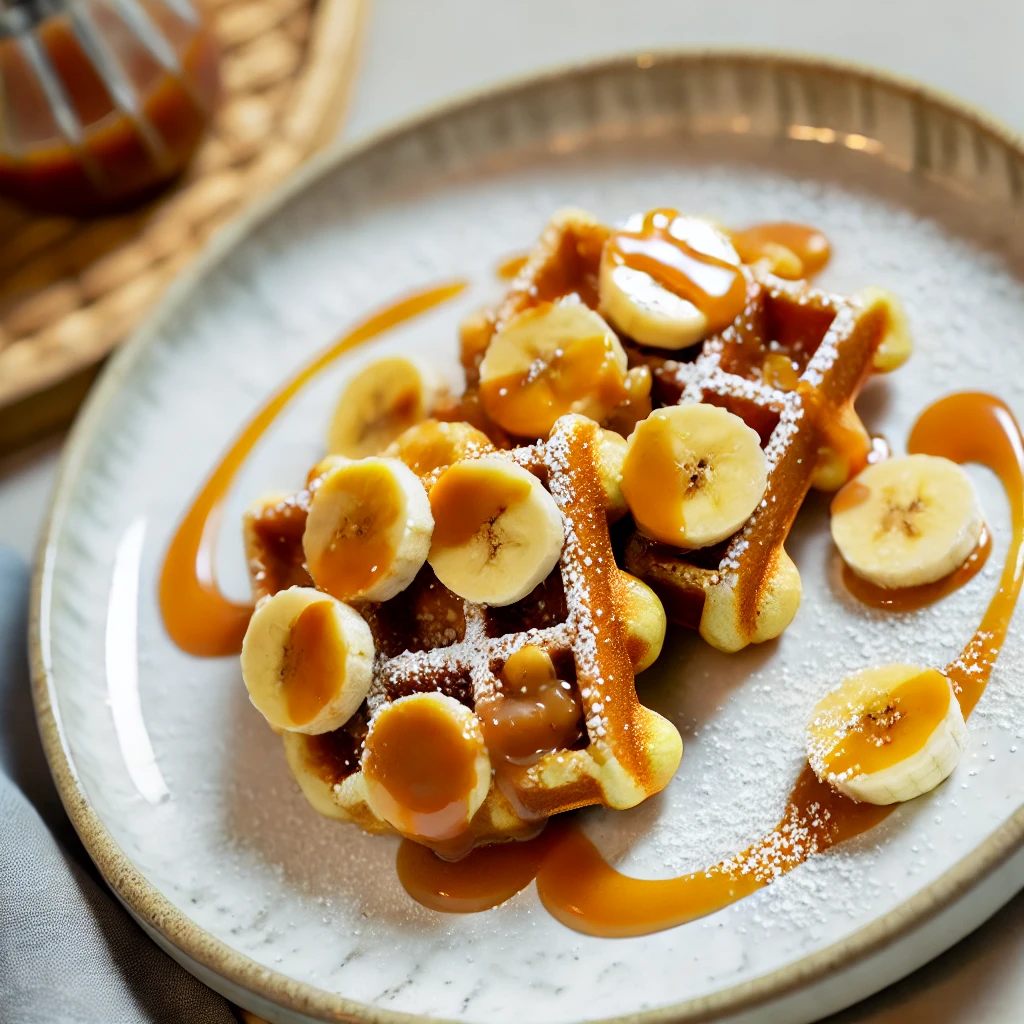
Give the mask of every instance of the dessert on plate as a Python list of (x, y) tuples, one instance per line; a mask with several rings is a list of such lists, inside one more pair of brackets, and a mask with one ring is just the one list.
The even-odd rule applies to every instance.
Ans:
[(456, 857), (476, 844), (535, 835), (548, 816), (587, 804), (631, 807), (665, 786), (679, 764), (683, 745), (673, 725), (638, 702), (633, 678), (659, 655), (666, 627), (663, 609), (648, 587), (615, 565), (608, 523), (626, 510), (617, 480), (624, 442), (581, 415), (561, 416), (546, 440), (502, 451), (473, 427), (427, 421), (401, 434), (387, 457), (327, 457), (298, 495), (262, 498), (246, 515), (245, 534), (257, 607), (242, 650), (243, 673), (253, 702), (283, 734), (288, 761), (309, 800), (324, 813), (356, 822), (369, 831), (396, 831)]
[(704, 870), (651, 883), (629, 878), (608, 865), (578, 825), (545, 823), (577, 807), (633, 808), (669, 784), (684, 752), (678, 728), (640, 702), (635, 679), (660, 656), (668, 625), (689, 627), (726, 654), (780, 636), (799, 609), (802, 582), (784, 542), (810, 488), (831, 492), (831, 531), (848, 593), (863, 603), (898, 613), (938, 600), (970, 580), (984, 565), (992, 544), (972, 482), (959, 463), (976, 461), (995, 469), (1014, 501), (1024, 485), (1024, 441), (1006, 406), (990, 395), (959, 394), (937, 401), (921, 414), (900, 457), (866, 431), (853, 405), (868, 376), (897, 369), (911, 353), (906, 318), (896, 298), (878, 288), (837, 296), (809, 282), (829, 259), (829, 240), (810, 227), (780, 222), (732, 232), (711, 221), (659, 208), (612, 228), (572, 208), (554, 216), (499, 303), (463, 321), (458, 350), (465, 388), (452, 396), (437, 370), (413, 353), (373, 361), (346, 384), (329, 425), (327, 451), (297, 491), (266, 493), (250, 505), (242, 524), (254, 607), (227, 601), (206, 566), (219, 510), (234, 473), (261, 434), (305, 382), (347, 350), (459, 293), (460, 282), (416, 292), (370, 318), (302, 369), (257, 413), (203, 487), (170, 546), (161, 581), (161, 601), (171, 638), (191, 654), (218, 655), (239, 649), (249, 699), (282, 738), (288, 764), (309, 802), (325, 815), (404, 837), (397, 868), (408, 893), (429, 907), (466, 911), (499, 904), (535, 878), (542, 903), (568, 926), (597, 935), (640, 934), (686, 922), (748, 895), (813, 856), (874, 826), (894, 804), (925, 794), (950, 775), (969, 739), (965, 721), (986, 686), (1020, 590), (1023, 530), (1017, 519), (1000, 586), (973, 638), (945, 668), (900, 664), (864, 668), (839, 683), (811, 710), (806, 729), (807, 760), (777, 825), (748, 848)]
[(330, 454), (312, 469), (301, 492), (261, 496), (245, 515), (244, 534), (256, 607), (242, 647), (243, 676), (254, 704), (283, 736), (288, 764), (316, 809), (374, 831), (396, 831), (455, 859), (476, 845), (535, 835), (549, 816), (590, 804), (627, 808), (665, 787), (678, 765), (683, 745), (674, 726), (638, 702), (633, 677), (658, 658), (668, 615), (726, 651), (776, 636), (790, 623), (800, 601), (800, 577), (782, 544), (809, 486), (838, 489), (866, 465), (877, 451), (852, 406), (871, 372), (895, 369), (910, 352), (899, 303), (878, 288), (850, 297), (827, 294), (805, 280), (827, 260), (828, 243), (819, 233), (788, 224), (732, 235), (708, 221), (658, 209), (613, 230), (579, 209), (555, 215), (498, 307), (467, 319), (460, 335), (465, 392), (452, 398), (433, 369), (412, 356), (381, 359), (358, 374), (342, 393), (328, 433)]

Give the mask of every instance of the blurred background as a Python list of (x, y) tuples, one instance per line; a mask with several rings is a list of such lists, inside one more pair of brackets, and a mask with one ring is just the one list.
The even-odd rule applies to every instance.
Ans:
[[(186, 0), (37, 0), (0, 0), (0, 572), (6, 579), (0, 618), (1, 687), (28, 687), (22, 642), (27, 571), (45, 512), (67, 425), (102, 361), (218, 229), (317, 150), (340, 141), (352, 142), (428, 107), (510, 78), (607, 55), (675, 48), (736, 47), (799, 51), (868, 64), (948, 92), (1024, 132), (1021, 54), (1024, 49), (1024, 2), (1014, 0), (629, 0), (207, 0), (201, 26)], [(1024, 1019), (1024, 900), (1019, 898), (982, 929), (919, 973), (834, 1019), (845, 1021), (997, 1022)], [(139, 115), (118, 135), (110, 130), (106, 92)], [(51, 799), (38, 755), (29, 751), (37, 800)], [(26, 58), (27, 47), (47, 56), (64, 89)], [(100, 42), (83, 52), (60, 33), (70, 27)], [(104, 51), (120, 53), (129, 73), (118, 78), (104, 62)], [(165, 53), (165, 63), (142, 60), (141, 51)]]

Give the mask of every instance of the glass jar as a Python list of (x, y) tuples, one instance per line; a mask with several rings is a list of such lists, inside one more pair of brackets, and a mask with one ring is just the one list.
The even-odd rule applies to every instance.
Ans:
[(199, 142), (212, 111), (218, 88), (216, 47), (190, 0), (0, 0), (0, 195), (41, 210), (77, 215), (104, 212), (143, 198), (182, 171)]

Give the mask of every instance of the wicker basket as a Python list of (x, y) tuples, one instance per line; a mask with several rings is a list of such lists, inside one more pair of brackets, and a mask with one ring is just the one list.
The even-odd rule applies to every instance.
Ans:
[(206, 0), (206, 8), (222, 47), (223, 98), (210, 131), (187, 174), (175, 188), (145, 206), (122, 215), (86, 221), (60, 217), (41, 217), (0, 202), (0, 451), (9, 450), (70, 419), (95, 374), (98, 363), (138, 323), (174, 276), (191, 260), (212, 232), (252, 199), (282, 179), (308, 155), (335, 137), (347, 103), (366, 0)]

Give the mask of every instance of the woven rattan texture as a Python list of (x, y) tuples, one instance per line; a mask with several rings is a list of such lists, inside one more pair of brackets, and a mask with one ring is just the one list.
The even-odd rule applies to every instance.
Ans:
[(214, 230), (293, 170), (303, 159), (334, 136), (345, 106), (365, 0), (205, 0), (204, 8), (221, 45), (222, 98), (210, 130), (186, 175), (173, 189), (143, 207), (121, 215), (87, 221), (34, 215), (0, 200), (0, 409), (45, 389), (97, 362), (131, 331), (182, 268), (189, 263)]

